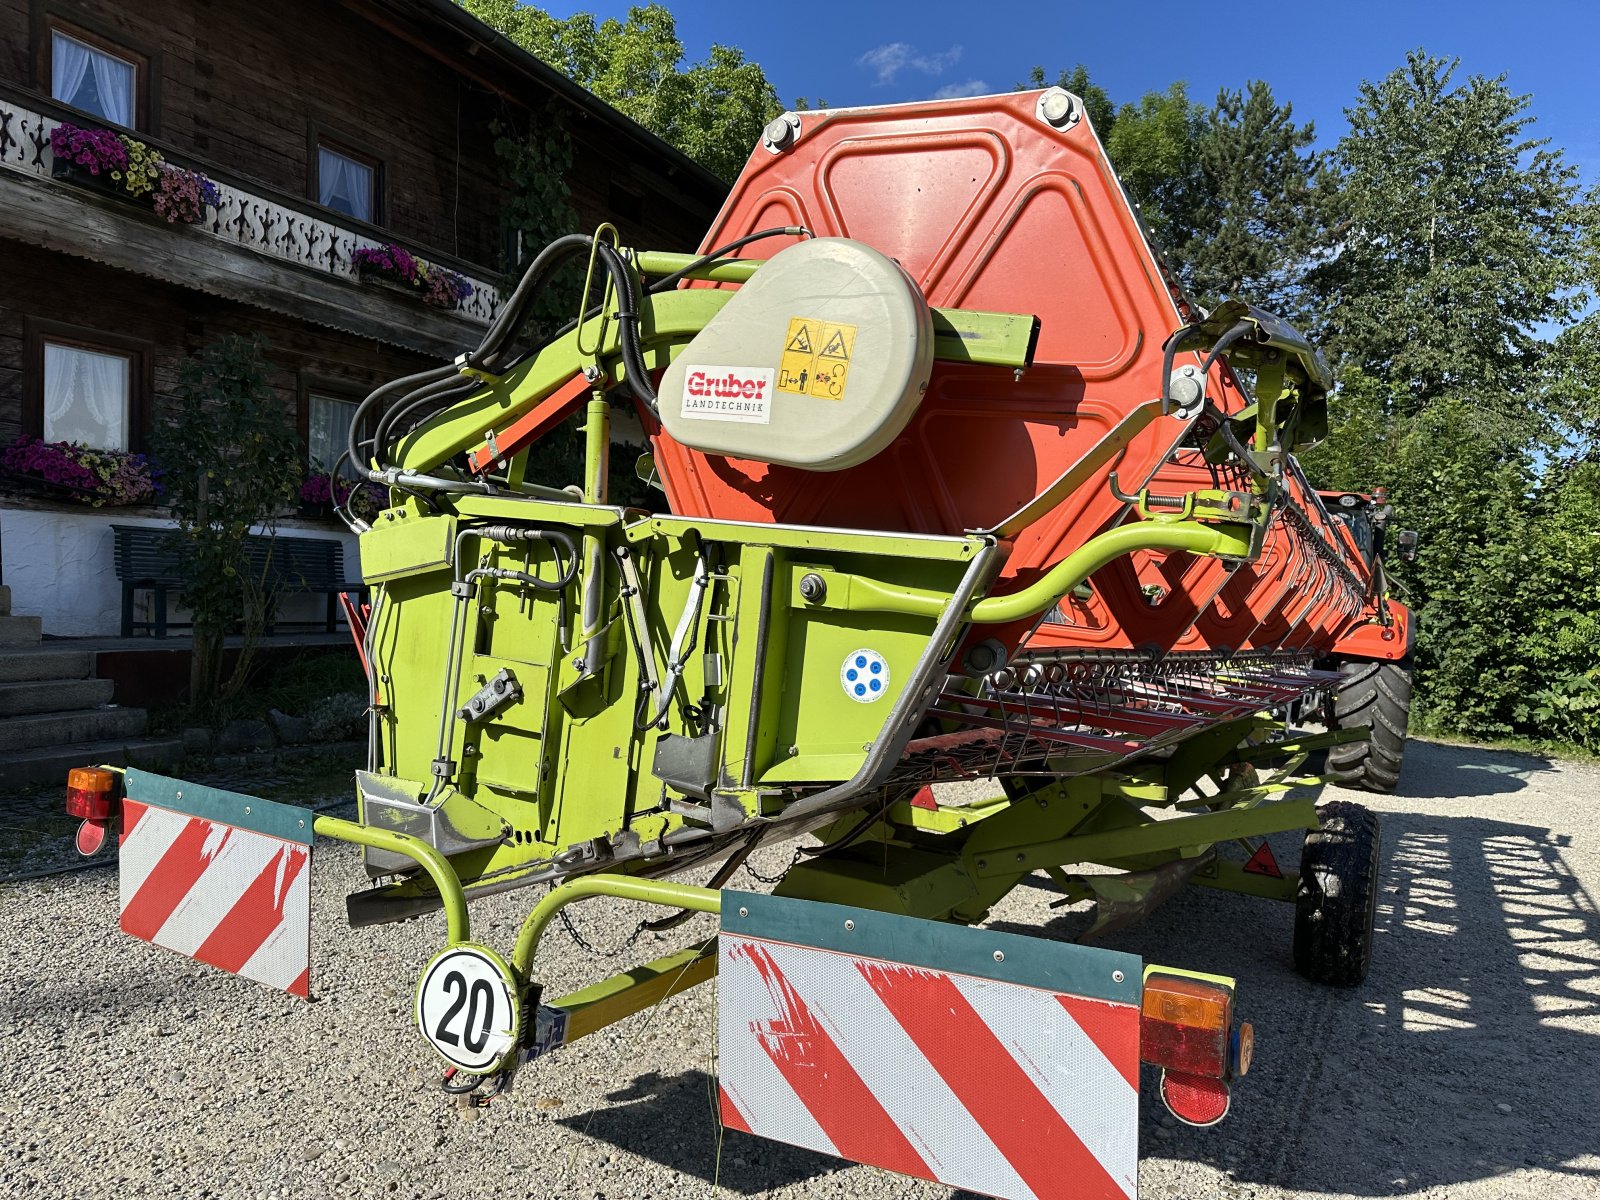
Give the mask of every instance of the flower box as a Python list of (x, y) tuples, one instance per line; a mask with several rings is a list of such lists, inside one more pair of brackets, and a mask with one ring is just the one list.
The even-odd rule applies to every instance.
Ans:
[(364, 285), (372, 286), (398, 294), (403, 295), (412, 300), (421, 300), (421, 294), (416, 287), (391, 277), (368, 265), (362, 264), (357, 267), (357, 278)]
[(119, 181), (113, 178), (110, 171), (102, 170), (97, 173), (82, 165), (60, 158), (55, 158), (52, 163), (52, 177), (132, 203), (148, 208), (148, 204), (141, 198), (133, 196), (127, 192)]
[(158, 501), (162, 491), (160, 480), (163, 472), (144, 455), (114, 450), (98, 450), (72, 443), (47, 442), (25, 435), (0, 450), (0, 489), (59, 502), (87, 505), (94, 507), (144, 505)]
[(166, 161), (160, 153), (140, 141), (102, 129), (84, 128), (62, 121), (51, 131), (52, 176), (132, 202), (164, 219), (169, 224), (200, 224), (221, 201), (219, 189), (206, 175)]
[(379, 247), (359, 247), (353, 252), (352, 261), (359, 282), (402, 292), (419, 299), (428, 306), (453, 311), (474, 292), (474, 287), (464, 276), (442, 267), (419, 260), (402, 247), (390, 243)]

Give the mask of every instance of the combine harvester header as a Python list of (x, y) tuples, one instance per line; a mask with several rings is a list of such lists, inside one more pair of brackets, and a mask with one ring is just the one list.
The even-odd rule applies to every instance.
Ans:
[[(394, 504), (359, 533), (370, 607), (350, 613), (372, 688), (371, 740), (354, 823), (134, 771), (77, 771), (69, 798), (90, 844), (120, 830), (126, 931), (304, 996), (308, 988), (306, 860), (313, 833), (363, 846), (372, 886), (348, 898), (353, 926), (445, 912), (447, 942), (419, 981), (415, 1017), (465, 1103), (487, 1103), (541, 1055), (718, 975), (721, 1119), (730, 1127), (998, 1196), (1133, 1196), (1136, 1190), (1139, 1065), (1160, 1070), (1165, 1104), (1196, 1125), (1220, 1121), (1253, 1050), (1231, 980), (1106, 949), (998, 933), (980, 924), (1020, 881), (1042, 873), (1067, 900), (1096, 903), (1087, 943), (1145, 915), (1189, 882), (1294, 904), (1294, 962), (1310, 980), (1355, 985), (1369, 969), (1378, 854), (1377, 820), (1358, 804), (1314, 804), (1301, 768), (1318, 751), (1342, 781), (1393, 788), (1403, 746), (1410, 620), (1382, 583), (1383, 500), (1315, 492), (1293, 454), (1325, 433), (1328, 368), (1294, 328), (1240, 301), (1195, 310), (1152, 249), (1076, 98), (1053, 90), (916, 105), (789, 114), (770, 124), (698, 254), (628, 249), (611, 228), (558, 240), (535, 258), (477, 350), (374, 392), (353, 422), (349, 455)], [(625, 899), (720, 916), (721, 936), (562, 997), (538, 968), (541, 934), (567, 903)], [(662, 497), (651, 512), (608, 496), (611, 416), (619, 403), (636, 411), (651, 440), (639, 473)], [(525, 887), (544, 888), (508, 954), (470, 940), (469, 901)], [(808, 835), (772, 896), (724, 890), (752, 850)], [(539, 478), (540, 439), (581, 412), (587, 440), (582, 480)], [(565, 329), (539, 331), (530, 305), (570, 263), (587, 275)], [(1266, 837), (1305, 833), (1299, 873), (1281, 870)], [(1307, 736), (1289, 724), (1320, 713), (1330, 730)]]

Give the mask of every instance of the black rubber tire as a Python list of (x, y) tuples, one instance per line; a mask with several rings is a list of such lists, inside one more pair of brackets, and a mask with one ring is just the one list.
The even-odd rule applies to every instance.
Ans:
[(1367, 740), (1330, 747), (1326, 759), (1327, 771), (1339, 785), (1377, 793), (1392, 793), (1398, 785), (1403, 763), (1412, 691), (1409, 659), (1399, 663), (1352, 659), (1339, 665), (1343, 678), (1324, 712), (1329, 729), (1344, 730), (1362, 728), (1370, 732)]
[(1371, 963), (1381, 855), (1381, 827), (1376, 815), (1360, 804), (1335, 800), (1317, 808), (1322, 829), (1306, 834), (1296, 900), (1293, 948), (1295, 971), (1311, 981), (1342, 987), (1357, 986), (1366, 979)]

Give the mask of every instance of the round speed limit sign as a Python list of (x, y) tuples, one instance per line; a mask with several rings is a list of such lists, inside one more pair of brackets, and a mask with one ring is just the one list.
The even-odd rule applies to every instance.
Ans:
[(437, 1051), (452, 1064), (467, 1071), (483, 1072), (501, 1062), (518, 1044), (520, 1018), (511, 969), (497, 953), (477, 944), (463, 943), (446, 948), (426, 966), (417, 990), (415, 1013), (420, 1030)]

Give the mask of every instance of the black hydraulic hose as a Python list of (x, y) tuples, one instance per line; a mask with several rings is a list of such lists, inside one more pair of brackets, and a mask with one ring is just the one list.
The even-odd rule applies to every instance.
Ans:
[(1241, 338), (1253, 332), (1255, 327), (1250, 321), (1240, 321), (1220, 337), (1203, 362), (1201, 369), (1202, 379), (1208, 374), (1211, 367), (1222, 353)]
[(367, 469), (366, 462), (361, 453), (362, 443), (359, 439), (359, 431), (370, 410), (390, 395), (408, 389), (413, 389), (454, 377), (458, 373), (455, 364), (446, 365), (392, 380), (375, 389), (361, 402), (352, 418), (348, 434), (347, 449), (352, 461), (365, 473)]
[(381, 471), (387, 464), (390, 436), (396, 422), (425, 404), (462, 399), (476, 391), (482, 386), (477, 380), (455, 377), (418, 388), (390, 407), (380, 420), (373, 439), (373, 455)]
[(710, 252), (678, 271), (663, 277), (652, 284), (646, 289), (649, 294), (655, 294), (671, 289), (693, 272), (714, 264), (720, 259), (753, 242), (775, 236), (803, 236), (809, 239), (815, 236), (811, 231), (803, 226), (774, 227), (746, 235)]
[(579, 234), (569, 234), (556, 239), (547, 245), (528, 266), (516, 288), (501, 309), (477, 349), (469, 353), (467, 360), (469, 366), (488, 371), (497, 371), (500, 353), (525, 325), (531, 302), (545, 287), (551, 274), (567, 260), (578, 255), (595, 243), (591, 237)]
[(560, 574), (555, 581), (545, 581), (517, 573), (519, 577), (544, 590), (560, 590), (570, 585), (576, 577), (579, 553), (575, 540), (562, 530), (501, 524), (468, 528), (462, 532), (508, 545), (543, 540), (550, 546)]
[(1247, 472), (1259, 479), (1265, 480), (1269, 478), (1269, 474), (1255, 463), (1248, 448), (1240, 442), (1231, 425), (1231, 418), (1207, 398), (1205, 413), (1216, 425), (1219, 433), (1230, 450)]
[(627, 384), (636, 397), (654, 414), (657, 409), (657, 395), (644, 361), (640, 343), (639, 315), (640, 297), (637, 275), (613, 247), (600, 242), (598, 246), (599, 256), (611, 276), (616, 292), (618, 336)]
[(1163, 360), (1161, 380), (1161, 395), (1164, 405), (1167, 401), (1178, 343), (1197, 327), (1190, 325), (1180, 327), (1169, 336), (1163, 347)]
[[(658, 400), (643, 358), (639, 327), (642, 292), (637, 275), (614, 247), (582, 234), (569, 234), (551, 241), (528, 266), (512, 295), (506, 300), (477, 349), (466, 354), (465, 366), (495, 374), (509, 365), (498, 361), (503, 350), (525, 327), (529, 306), (561, 264), (593, 246), (617, 292), (619, 339), (625, 371), (632, 391), (654, 413)], [(396, 424), (425, 403), (458, 399), (477, 389), (478, 381), (460, 378), (460, 367), (454, 363), (394, 380), (375, 389), (358, 408), (351, 424), (346, 452), (366, 477), (380, 482), (387, 467), (387, 440)], [(814, 236), (807, 228), (796, 226), (770, 228), (740, 237), (653, 284), (648, 291), (657, 293), (677, 285), (685, 276), (753, 242), (775, 236)], [(384, 413), (370, 442), (359, 440), (358, 431), (374, 405), (404, 389), (411, 389)], [(361, 451), (369, 444), (378, 469), (372, 471)], [(576, 321), (564, 325), (553, 337), (559, 337), (576, 326)], [(582, 318), (599, 314), (598, 305)]]

